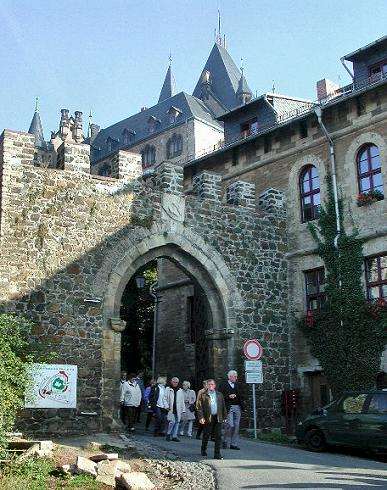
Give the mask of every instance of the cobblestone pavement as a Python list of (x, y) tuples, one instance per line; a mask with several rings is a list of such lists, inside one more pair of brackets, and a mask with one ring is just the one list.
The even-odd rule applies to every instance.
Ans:
[[(238, 489), (283, 489), (287, 488), (300, 489), (362, 489), (366, 487), (370, 487), (387, 489), (387, 467), (385, 463), (380, 461), (330, 452), (324, 453), (312, 453), (302, 449), (247, 440), (241, 440), (241, 451), (223, 450), (224, 460), (218, 461), (211, 459), (213, 448), (209, 443), (207, 463), (216, 471), (217, 486), (219, 490)], [(180, 443), (168, 442), (161, 438), (156, 439), (148, 435), (137, 434), (136, 438), (141, 439), (161, 448), (172, 450), (184, 461), (203, 461), (200, 455), (200, 441), (193, 439), (182, 438)]]

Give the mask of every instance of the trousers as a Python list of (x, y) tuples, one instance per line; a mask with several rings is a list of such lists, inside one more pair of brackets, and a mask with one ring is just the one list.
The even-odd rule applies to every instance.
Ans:
[(204, 424), (203, 431), (202, 443), (201, 448), (202, 451), (206, 451), (209, 439), (210, 439), (211, 434), (214, 438), (214, 456), (220, 456), (221, 438), (222, 423), (218, 421), (217, 415), (213, 415), (215, 416), (211, 416), (211, 422)]
[(225, 429), (225, 441), (227, 445), (232, 445), (237, 446), (239, 441), (239, 430), (241, 415), (241, 409), (239, 405), (231, 405), (228, 412), (227, 421)]

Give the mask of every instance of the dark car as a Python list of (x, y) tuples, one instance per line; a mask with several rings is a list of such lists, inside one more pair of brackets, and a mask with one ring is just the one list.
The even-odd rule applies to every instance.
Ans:
[(330, 404), (321, 409), (315, 411), (297, 426), (296, 434), (298, 442), (303, 443), (312, 451), (322, 451), (329, 445), (337, 445), (357, 447), (382, 452), (387, 452), (387, 390), (376, 391), (347, 392)]

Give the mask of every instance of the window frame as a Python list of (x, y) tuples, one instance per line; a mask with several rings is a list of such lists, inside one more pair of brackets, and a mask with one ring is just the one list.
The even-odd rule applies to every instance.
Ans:
[[(142, 150), (141, 154), (142, 158), (142, 167), (144, 168), (148, 168), (155, 164), (156, 162), (156, 148), (152, 145), (148, 145)], [(152, 158), (145, 158), (145, 155), (151, 155), (152, 152)]]
[[(384, 299), (386, 302), (386, 298), (383, 295), (383, 285), (387, 285), (387, 279), (383, 279), (382, 275), (381, 258), (383, 257), (387, 257), (387, 252), (383, 252), (385, 253), (370, 255), (372, 256), (365, 257), (365, 278), (367, 298), (368, 301), (377, 301), (380, 299)], [(370, 270), (369, 262), (374, 259), (378, 260), (377, 261), (378, 281), (369, 281)], [(371, 289), (377, 287), (379, 290), (379, 294), (377, 298), (372, 298), (370, 292), (371, 294)]]
[[(387, 70), (386, 73), (383, 73), (383, 68), (386, 64), (387, 67), (387, 58), (384, 59), (370, 66), (368, 70), (369, 76), (369, 78), (373, 78), (374, 77), (379, 76), (382, 78), (385, 76), (387, 76)], [(380, 68), (380, 72), (377, 74), (371, 72), (376, 68)]]
[[(381, 186), (374, 186), (374, 175), (382, 174), (382, 166), (381, 159), (380, 150), (379, 146), (373, 143), (364, 143), (358, 150), (356, 156), (357, 177), (358, 183), (358, 189), (360, 194), (366, 194), (373, 191), (378, 190), (377, 188)], [(380, 165), (377, 169), (372, 169), (372, 165), (371, 148), (373, 147), (377, 148)], [(360, 157), (365, 151), (367, 152), (367, 167), (368, 167), (366, 172), (361, 172)], [(366, 191), (361, 190), (361, 181), (365, 178), (369, 178), (370, 184), (370, 188)], [(382, 191), (381, 191), (384, 195), (384, 191), (383, 178), (382, 180)]]
[[(183, 152), (183, 138), (181, 134), (174, 134), (168, 139), (167, 144), (167, 149), (166, 147), (167, 153), (167, 159), (176, 158), (174, 157), (181, 156)], [(171, 151), (173, 148), (173, 152)]]
[[(322, 265), (322, 267), (317, 267), (312, 269), (304, 270), (303, 273), (304, 274), (305, 300), (306, 310), (317, 311), (321, 311), (323, 305), (326, 299), (326, 295), (325, 290), (321, 292), (321, 286), (325, 284), (326, 280), (325, 269)], [(308, 294), (308, 283), (307, 276), (312, 273), (318, 275), (318, 279), (316, 283), (317, 289), (317, 293)], [(312, 300), (317, 300), (318, 308), (311, 308), (310, 303)], [(324, 278), (323, 282), (320, 281), (321, 274), (322, 272)]]
[[(299, 194), (301, 213), (301, 222), (304, 223), (317, 219), (319, 215), (319, 211), (321, 204), (321, 195), (320, 178), (318, 170), (316, 166), (312, 164), (309, 164), (302, 167), (299, 176)], [(312, 168), (316, 169), (317, 174), (319, 181), (319, 187), (316, 189), (312, 189), (309, 191), (305, 192), (303, 186), (303, 181), (304, 177), (308, 172), (309, 176), (309, 181), (313, 181), (312, 174)], [(311, 218), (306, 218), (304, 198), (310, 197), (311, 201), (311, 205), (313, 210), (313, 214)], [(314, 195), (320, 195), (320, 204), (316, 205), (314, 203)]]
[[(258, 118), (254, 117), (240, 124), (240, 135), (244, 138), (248, 137), (249, 136), (258, 132)], [(252, 128), (255, 123), (257, 127), (253, 132)]]

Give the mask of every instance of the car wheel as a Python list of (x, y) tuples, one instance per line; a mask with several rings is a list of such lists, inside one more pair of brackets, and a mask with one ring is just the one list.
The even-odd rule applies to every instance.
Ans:
[(305, 440), (306, 445), (309, 450), (317, 452), (325, 450), (327, 445), (326, 443), (324, 434), (318, 429), (311, 429), (306, 433)]

